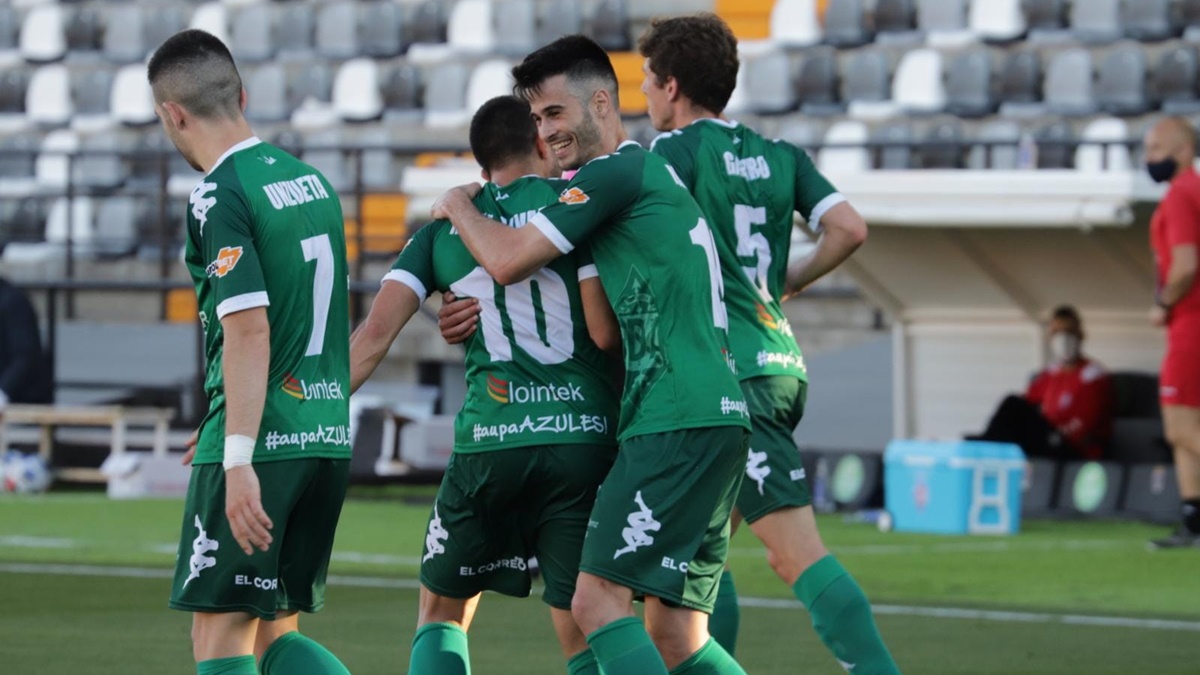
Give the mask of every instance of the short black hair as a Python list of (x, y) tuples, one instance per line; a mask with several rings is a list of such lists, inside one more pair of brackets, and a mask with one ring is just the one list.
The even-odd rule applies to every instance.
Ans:
[(230, 51), (216, 36), (201, 30), (189, 29), (175, 34), (156, 49), (147, 66), (148, 79), (158, 102), (172, 101), (179, 104), (193, 114), (201, 118), (236, 117), (240, 112), (242, 81)]
[(669, 78), (674, 77), (682, 94), (697, 106), (715, 114), (723, 112), (736, 86), (739, 63), (736, 38), (727, 23), (715, 14), (701, 13), (696, 15), (654, 19), (648, 30), (639, 40), (639, 51), (649, 62), (649, 67), (661, 87)]
[(1058, 320), (1067, 322), (1071, 324), (1077, 332), (1081, 332), (1083, 327), (1081, 315), (1075, 307), (1070, 305), (1059, 305), (1052, 313), (1052, 320)]
[(531, 155), (537, 145), (538, 131), (527, 102), (514, 96), (506, 95), (493, 98), (482, 105), (472, 118), (469, 132), (470, 146), (475, 159), (484, 170), (490, 173), (514, 161)]
[(612, 96), (614, 108), (619, 108), (618, 83), (615, 71), (607, 53), (597, 42), (583, 35), (577, 34), (562, 37), (527, 55), (523, 61), (512, 69), (514, 84), (514, 93), (521, 98), (527, 99), (536, 94), (547, 79), (564, 74), (572, 84), (590, 80), (600, 80)]

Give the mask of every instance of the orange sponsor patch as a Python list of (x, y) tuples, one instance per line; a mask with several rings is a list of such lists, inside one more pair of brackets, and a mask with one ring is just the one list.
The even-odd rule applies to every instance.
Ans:
[(243, 253), (243, 247), (238, 246), (236, 247), (223, 247), (219, 250), (217, 258), (207, 266), (206, 272), (209, 277), (215, 276), (219, 278), (224, 277), (235, 268)]
[(571, 187), (561, 193), (559, 201), (563, 203), (573, 205), (586, 203), (590, 199), (587, 194), (577, 187)]

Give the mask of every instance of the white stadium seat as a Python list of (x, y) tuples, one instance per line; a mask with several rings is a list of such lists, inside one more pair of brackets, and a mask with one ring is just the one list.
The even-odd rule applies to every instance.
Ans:
[(1075, 170), (1085, 172), (1118, 171), (1129, 171), (1132, 167), (1130, 152), (1126, 146), (1116, 143), (1110, 145), (1096, 144), (1089, 144), (1088, 141), (1101, 142), (1121, 142), (1130, 139), (1129, 126), (1125, 121), (1117, 118), (1101, 118), (1088, 123), (1081, 135), (1082, 142), (1075, 152)]
[(461, 0), (454, 7), (450, 15), (447, 30), (448, 42), (456, 51), (471, 52), (492, 52), (497, 45), (493, 27), (493, 3), (489, 0)]
[(30, 120), (37, 124), (53, 126), (63, 125), (69, 122), (74, 111), (71, 96), (70, 76), (66, 66), (59, 64), (43, 66), (35, 71), (30, 81), (26, 96), (26, 113)]
[(65, 188), (69, 181), (71, 160), (68, 155), (78, 150), (80, 146), (79, 137), (72, 131), (63, 129), (54, 131), (47, 135), (41, 145), (40, 152), (35, 163), (35, 178), (39, 187), (54, 190)]
[(64, 16), (62, 7), (55, 4), (36, 7), (31, 9), (22, 25), (19, 40), (19, 50), (22, 57), (28, 62), (46, 62), (62, 59), (66, 51), (66, 41), (64, 27)]
[(820, 172), (830, 174), (841, 174), (868, 171), (871, 167), (869, 153), (863, 146), (868, 140), (868, 130), (865, 124), (855, 121), (840, 121), (831, 126), (825, 134), (824, 145), (844, 145), (848, 147), (826, 147), (820, 151), (818, 161)]
[(468, 81), (466, 99), (466, 110), (472, 114), (491, 98), (511, 94), (513, 81), (511, 75), (512, 64), (504, 60), (497, 59), (483, 62), (474, 69)]
[(69, 239), (75, 252), (79, 254), (89, 254), (93, 251), (94, 229), (94, 207), (91, 197), (78, 197), (70, 200), (64, 197), (55, 200), (48, 215), (46, 227), (46, 243), (60, 245), (65, 247)]
[(126, 66), (119, 70), (114, 80), (111, 93), (110, 106), (114, 118), (119, 122), (132, 125), (148, 124), (156, 120), (152, 91), (146, 79), (145, 68), (139, 64)]
[(345, 63), (338, 71), (333, 84), (333, 106), (335, 111), (343, 121), (365, 121), (379, 118), (383, 110), (383, 102), (379, 89), (379, 76), (377, 62), (371, 59), (353, 59)]
[(188, 27), (203, 30), (212, 34), (222, 41), (226, 45), (230, 44), (228, 15), (226, 7), (218, 2), (209, 2), (198, 7), (193, 14)]
[(972, 0), (969, 11), (969, 29), (986, 41), (1003, 41), (1014, 40), (1021, 37), (1027, 29), (1025, 16), (1021, 6), (1021, 0)]
[(801, 47), (814, 45), (821, 42), (823, 33), (817, 14), (816, 4), (814, 0), (776, 0), (770, 16), (770, 34), (773, 41), (789, 47)]
[(946, 103), (946, 94), (944, 86), (942, 56), (938, 51), (931, 49), (917, 49), (906, 53), (899, 63), (892, 84), (892, 98), (905, 112), (916, 113), (930, 113), (942, 111)]

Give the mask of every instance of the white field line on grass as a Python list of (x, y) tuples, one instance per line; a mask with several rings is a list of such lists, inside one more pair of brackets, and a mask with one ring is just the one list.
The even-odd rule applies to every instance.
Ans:
[[(78, 539), (25, 536), (0, 536), (0, 548), (52, 549), (56, 550), (84, 548), (94, 545), (103, 545), (105, 542)], [(390, 566), (420, 566), (421, 556), (401, 556), (350, 551), (336, 551), (331, 555), (334, 561), (369, 565)], [(141, 546), (141, 550), (164, 555), (175, 556), (178, 551), (178, 545), (173, 543), (160, 543)]]
[[(986, 621), (1008, 623), (1038, 623), (1157, 630), (1200, 632), (1200, 621), (1189, 621), (1124, 617), (1005, 611), (942, 607), (926, 607), (878, 604), (873, 606), (874, 614), (889, 616), (911, 616), (942, 619)], [(116, 577), (158, 579), (172, 579), (172, 570), (161, 568), (129, 567), (111, 567), (95, 565), (40, 564), (0, 563), (0, 573), (100, 577)], [(327, 581), (332, 585), (368, 588), (414, 590), (420, 587), (416, 579), (385, 578), (361, 576), (330, 575)], [(802, 605), (794, 600), (743, 597), (739, 599), (740, 606), (757, 609), (803, 610)]]

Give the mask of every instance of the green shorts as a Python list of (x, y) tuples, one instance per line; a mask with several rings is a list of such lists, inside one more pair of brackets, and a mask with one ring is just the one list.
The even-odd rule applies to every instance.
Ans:
[(616, 463), (602, 485), (588, 527), (580, 570), (632, 588), (638, 596), (654, 596), (671, 604), (711, 613), (716, 599), (717, 585), (728, 552), (729, 518), (740, 483), (749, 434), (742, 426), (724, 426), (682, 430), (632, 437), (621, 444)]
[(805, 470), (793, 434), (803, 415), (808, 384), (798, 378), (787, 376), (763, 376), (742, 381), (741, 386), (751, 414), (752, 436), (745, 466), (745, 474), (737, 500), (737, 509), (747, 523), (752, 523), (769, 514), (785, 508), (809, 506), (812, 500)]
[(256, 549), (252, 555), (245, 555), (234, 538), (225, 514), (225, 474), (222, 464), (204, 464), (193, 467), (186, 499), (179, 549), (169, 606), (175, 609), (197, 612), (247, 612), (271, 621), (278, 611), (316, 612), (323, 606), (325, 582), (337, 524), (347, 488), (350, 460), (318, 459), (314, 458), (257, 463), (253, 464), (261, 486), (263, 509), (272, 521), (272, 543), (266, 553)]
[(614, 462), (616, 447), (599, 445), (563, 444), (473, 453), (452, 454), (428, 522), (420, 570), (420, 582), (433, 593), (450, 598), (471, 598), (486, 589), (515, 597), (528, 597), (532, 585), (527, 559), (536, 555), (545, 582), (544, 601), (552, 607), (569, 610), (579, 570), (580, 553), (598, 487)]

